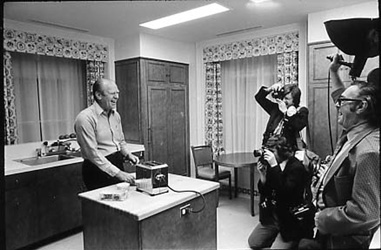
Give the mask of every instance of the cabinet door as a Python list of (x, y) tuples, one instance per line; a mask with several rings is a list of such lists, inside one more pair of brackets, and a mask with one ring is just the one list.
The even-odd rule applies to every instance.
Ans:
[(170, 111), (168, 108), (168, 88), (165, 86), (157, 86), (147, 85), (148, 105), (148, 139), (147, 144), (149, 149), (148, 152), (149, 153), (148, 160), (154, 160), (160, 162), (166, 163), (170, 166), (169, 159), (169, 148), (168, 133), (170, 124), (168, 124), (167, 119), (169, 115)]
[(39, 171), (39, 184), (38, 188), (39, 202), (39, 213), (40, 219), (39, 228), (41, 240), (42, 239), (49, 237), (69, 230), (82, 225), (81, 208), (80, 201), (77, 194), (85, 190), (82, 184), (81, 171), (81, 163), (69, 165), (57, 167)]
[[(309, 47), (309, 83), (323, 82), (321, 81), (327, 82), (328, 78), (329, 66), (331, 62), (326, 56), (333, 56), (339, 52), (343, 57), (344, 61), (351, 62), (351, 57), (343, 53), (336, 47), (331, 43), (324, 43), (322, 44), (314, 44)], [(339, 74), (341, 79), (345, 82), (352, 80), (349, 75), (350, 68), (343, 66), (339, 70)]]
[(327, 84), (322, 83), (320, 84), (316, 83), (309, 87), (309, 117), (309, 132), (311, 137), (310, 146), (311, 150), (313, 151), (323, 158), (328, 155), (332, 155), (333, 153), (331, 149), (335, 147), (337, 139), (340, 133), (341, 129), (338, 125), (337, 120), (337, 111), (331, 97), (330, 98), (331, 92), (328, 92)]
[(131, 61), (121, 61), (115, 63), (116, 79), (120, 93), (120, 97), (118, 101), (118, 110), (121, 114), (121, 118), (124, 134), (127, 142), (134, 143), (143, 144), (142, 124), (142, 120), (140, 94), (140, 76), (139, 60), (133, 60)]
[(189, 153), (190, 149), (189, 136), (189, 122), (188, 79), (188, 65), (169, 63), (168, 69), (169, 73), (170, 97), (170, 112), (169, 122), (171, 125), (171, 131), (169, 131), (170, 151), (171, 166), (169, 170), (172, 173), (183, 175), (189, 175)]
[(171, 88), (170, 93), (171, 102), (170, 109), (170, 116), (169, 121), (172, 129), (169, 131), (170, 151), (170, 158), (171, 160), (169, 170), (171, 173), (183, 175), (188, 175), (188, 152), (189, 150), (187, 146), (188, 144), (187, 134), (188, 128), (188, 123), (187, 90), (186, 86), (180, 86)]
[(36, 200), (37, 200), (37, 193), (34, 188), (30, 187), (17, 188), (19, 189), (7, 190), (5, 193), (5, 211), (6, 233), (6, 250), (17, 249), (23, 247), (35, 242), (38, 238), (38, 216)]

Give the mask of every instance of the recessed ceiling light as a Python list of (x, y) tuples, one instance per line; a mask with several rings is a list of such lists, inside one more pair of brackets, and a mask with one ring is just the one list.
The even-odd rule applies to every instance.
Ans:
[(152, 29), (158, 29), (169, 26), (189, 21), (216, 14), (227, 11), (230, 9), (216, 3), (214, 3), (205, 6), (193, 9), (183, 12), (158, 19), (148, 22), (140, 24), (140, 26), (146, 27)]
[(257, 4), (270, 1), (272, 0), (249, 0), (252, 2)]

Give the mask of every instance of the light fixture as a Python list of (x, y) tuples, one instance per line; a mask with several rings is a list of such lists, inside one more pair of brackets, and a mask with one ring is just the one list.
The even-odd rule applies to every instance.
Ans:
[(216, 3), (214, 3), (205, 6), (193, 9), (176, 14), (165, 17), (148, 22), (140, 24), (140, 26), (146, 27), (152, 29), (158, 29), (169, 26), (193, 20), (212, 15), (227, 11), (230, 9)]
[(270, 1), (271, 0), (249, 0), (252, 2), (256, 4), (257, 4)]

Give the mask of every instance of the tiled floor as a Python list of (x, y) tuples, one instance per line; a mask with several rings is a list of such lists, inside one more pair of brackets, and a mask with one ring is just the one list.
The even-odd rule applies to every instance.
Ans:
[[(247, 242), (248, 236), (258, 222), (258, 208), (255, 203), (255, 208), (256, 216), (252, 217), (250, 213), (250, 198), (246, 195), (229, 200), (227, 196), (221, 193), (218, 209), (217, 207), (217, 245), (218, 249), (229, 250), (237, 250), (250, 249)], [(83, 237), (82, 233), (79, 233), (45, 246), (38, 248), (38, 250), (83, 250)]]

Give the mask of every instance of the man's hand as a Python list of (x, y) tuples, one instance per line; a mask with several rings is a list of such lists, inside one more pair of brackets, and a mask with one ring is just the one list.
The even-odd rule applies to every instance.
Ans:
[(264, 152), (264, 159), (268, 162), (271, 167), (274, 167), (278, 165), (276, 158), (273, 152), (267, 149), (265, 149)]
[(342, 60), (342, 56), (340, 54), (336, 54), (333, 58), (333, 59), (329, 67), (329, 70), (333, 73), (337, 73), (341, 65), (340, 63), (339, 65), (339, 60)]
[(283, 89), (283, 84), (281, 83), (276, 83), (274, 84), (268, 88), (267, 87), (267, 91), (272, 92), (277, 92), (281, 91), (282, 87)]
[(327, 234), (328, 233), (324, 231), (319, 224), (319, 218), (320, 212), (317, 212), (315, 215), (314, 219), (315, 221), (315, 225), (317, 229), (319, 232), (319, 233), (323, 234)]
[(279, 110), (284, 114), (287, 112), (287, 108), (286, 104), (283, 100), (279, 99), (275, 99), (275, 100), (278, 105)]
[(262, 174), (266, 175), (267, 165), (262, 163), (259, 161), (258, 161), (257, 165), (257, 169), (260, 174)]
[(133, 185), (134, 183), (135, 185), (135, 177), (132, 175), (126, 172), (120, 171), (114, 176), (117, 178), (122, 181), (127, 182)]
[(129, 153), (126, 155), (126, 159), (129, 160), (134, 164), (140, 163), (139, 162), (139, 158), (135, 155), (131, 153)]

